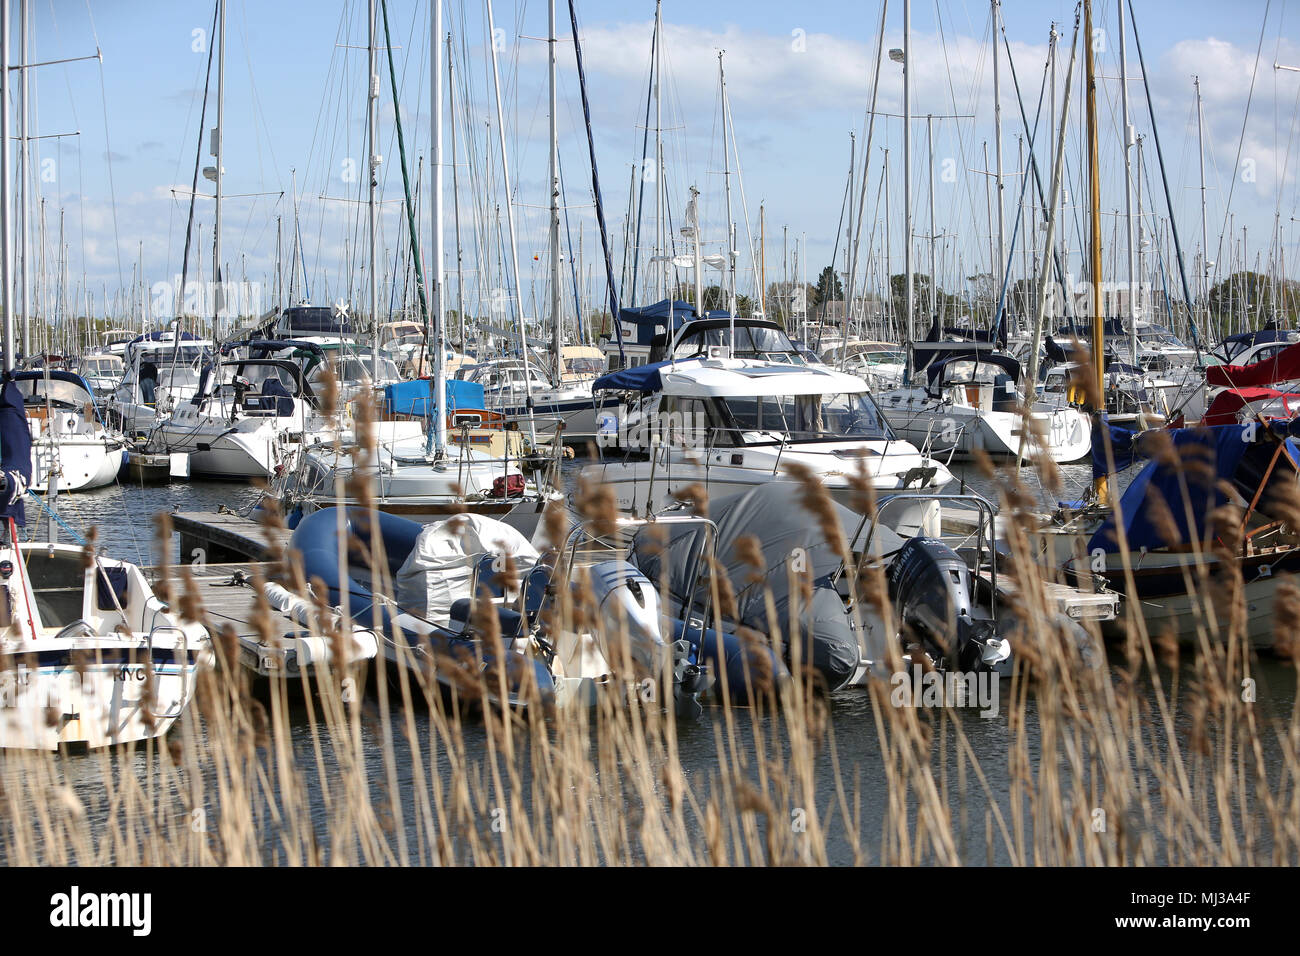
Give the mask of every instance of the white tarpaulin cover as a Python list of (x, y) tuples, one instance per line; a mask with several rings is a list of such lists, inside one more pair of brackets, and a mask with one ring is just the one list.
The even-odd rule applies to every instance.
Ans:
[(403, 609), (437, 623), (447, 624), (452, 603), (457, 599), (471, 597), (474, 570), (484, 554), (511, 555), (521, 573), (536, 563), (539, 554), (521, 533), (505, 523), (480, 515), (462, 514), (425, 525), (394, 579), (394, 598)]

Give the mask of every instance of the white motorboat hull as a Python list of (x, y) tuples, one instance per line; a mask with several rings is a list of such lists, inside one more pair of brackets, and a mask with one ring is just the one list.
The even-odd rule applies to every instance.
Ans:
[(62, 492), (88, 490), (112, 484), (116, 479), (126, 459), (127, 450), (124, 442), (118, 439), (74, 436), (53, 441), (47, 438), (34, 440), (32, 446), (32, 490), (42, 493), (49, 492), (53, 477), (57, 476), (57, 491)]

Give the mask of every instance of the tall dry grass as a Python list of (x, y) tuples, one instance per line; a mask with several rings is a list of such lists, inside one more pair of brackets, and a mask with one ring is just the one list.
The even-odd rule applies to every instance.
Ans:
[[(789, 646), (795, 680), (780, 685), (768, 679), (755, 707), (734, 706), (727, 686), (698, 723), (682, 724), (662, 696), (640, 693), (614, 634), (615, 680), (591, 710), (547, 708), (532, 690), (531, 707), (509, 712), (485, 703), (507, 680), (501, 668), (480, 670), (395, 640), (370, 669), (318, 668), (297, 679), (274, 678), (257, 687), (240, 665), (233, 633), (214, 628), (217, 668), (201, 675), (192, 709), (163, 742), (85, 755), (7, 753), (0, 757), (0, 858), (17, 865), (816, 865), (834, 862), (869, 864), (1214, 865), (1294, 864), (1300, 856), (1300, 721), (1292, 700), (1267, 718), (1243, 690), (1259, 663), (1242, 635), (1241, 590), (1229, 584), (1206, 590), (1206, 625), (1195, 647), (1181, 648), (1148, 633), (1134, 606), (1127, 605), (1127, 641), (1108, 658), (1095, 632), (1083, 649), (1062, 632), (1044, 591), (1026, 516), (1032, 498), (1012, 473), (1001, 473), (1002, 511), (1011, 518), (1001, 571), (1016, 583), (1015, 673), (1001, 685), (998, 733), (990, 734), (973, 709), (898, 707), (884, 681), (828, 699), (813, 686), (798, 626), (758, 638)], [(891, 613), (881, 569), (862, 560), (851, 579), (862, 608)], [(553, 628), (586, 625), (594, 618), (588, 591), (560, 591), (548, 622)], [(801, 498), (838, 549), (847, 547), (821, 485), (805, 473)], [(200, 585), (174, 567), (163, 578), (185, 616), (207, 621)], [(1300, 588), (1287, 581), (1277, 604), (1284, 654), (1300, 617)], [(745, 581), (723, 581), (715, 563), (708, 578), (714, 624)], [(292, 554), (280, 552), (269, 572), (304, 593), (308, 585)], [(588, 520), (609, 525), (609, 502), (600, 489), (586, 488), (580, 499)], [(252, 625), (272, 644), (285, 628), (259, 597)], [(317, 589), (315, 631), (343, 640)], [(567, 516), (557, 509), (545, 517), (551, 541), (563, 540)], [(762, 571), (759, 550), (745, 542), (746, 562)], [(796, 596), (811, 584), (788, 568)], [(859, 507), (875, 510), (868, 483)], [(380, 570), (373, 590), (391, 594)], [(273, 510), (265, 520), (271, 534), (280, 522)]]

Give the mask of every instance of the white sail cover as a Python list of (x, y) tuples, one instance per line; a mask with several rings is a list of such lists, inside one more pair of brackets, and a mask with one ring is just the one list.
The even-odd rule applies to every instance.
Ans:
[(444, 625), (450, 620), (450, 607), (456, 599), (472, 597), (474, 569), (485, 554), (512, 556), (521, 574), (538, 561), (539, 554), (521, 533), (507, 524), (481, 515), (462, 514), (425, 525), (414, 546), (394, 578), (394, 598), (404, 610)]

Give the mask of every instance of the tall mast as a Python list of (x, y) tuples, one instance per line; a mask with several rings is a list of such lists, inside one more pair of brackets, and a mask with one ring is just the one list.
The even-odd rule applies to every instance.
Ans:
[(375, 41), (376, 23), (376, 0), (368, 0), (368, 69), (367, 136), (368, 158), (367, 168), (368, 182), (367, 204), (368, 222), (368, 303), (371, 326), (372, 385), (378, 383), (378, 346), (379, 324), (377, 261), (377, 227), (376, 192), (379, 166), (381, 158), (378, 152), (376, 137), (378, 121), (379, 76), (377, 70)]
[[(1202, 283), (1201, 294), (1203, 306), (1205, 310), (1204, 321), (1209, 324), (1209, 300), (1210, 270), (1211, 264), (1208, 258), (1208, 236), (1205, 171), (1203, 137), (1203, 118), (1202, 101), (1199, 83), (1199, 76), (1193, 76), (1194, 82), (1197, 110), (1198, 152), (1200, 175), (1202, 240)], [(1191, 307), (1189, 302), (1189, 313)]]
[(906, 276), (905, 309), (905, 326), (908, 360), (905, 366), (904, 384), (909, 384), (913, 365), (913, 340), (914, 290), (911, 235), (912, 225), (911, 169), (910, 159), (911, 155), (910, 45), (911, 33), (911, 0), (904, 0), (903, 74), (904, 102), (903, 140), (904, 212), (905, 270)]
[(897, 333), (896, 325), (893, 320), (892, 265), (891, 241), (889, 170), (889, 149), (885, 146), (883, 162), (883, 184), (885, 211), (884, 241), (885, 245), (885, 263), (884, 274), (885, 284), (886, 320), (890, 326), (892, 332)]
[(1006, 242), (1003, 191), (1004, 187), (999, 67), (1000, 58), (999, 54), (998, 35), (1000, 20), (1000, 0), (991, 0), (991, 38), (993, 46), (993, 74), (994, 96), (996, 185), (996, 205), (998, 228), (998, 259), (995, 274), (1000, 289), (1005, 283), (1006, 257), (1005, 248)]
[[(491, 0), (485, 0), (488, 34), (487, 39), (491, 57), (501, 169), (504, 184), (517, 317), (526, 386), (531, 379), (529, 354), (524, 315), (517, 247), (515, 219), (510, 191), (509, 165), (505, 139), (503, 112), (497, 53), (494, 37), (495, 29)], [(441, 150), (440, 127), (436, 127), (434, 136), (435, 152), (435, 193), (441, 193)], [(440, 257), (442, 250), (441, 227), (441, 198), (437, 195), (434, 200), (435, 218), (435, 254)], [(530, 443), (537, 443), (531, 392), (526, 388)], [(437, 335), (442, 342), (441, 295), (439, 290), (438, 300), (439, 330)], [(441, 261), (439, 257), (435, 273), (438, 277), (440, 291)], [(435, 0), (439, 24), (441, 11), (440, 0)], [(436, 66), (439, 74), (435, 79), (440, 83), (440, 67)], [(440, 98), (435, 95), (433, 100), (440, 104)], [(440, 350), (437, 362), (442, 362)], [(437, 117), (440, 122), (440, 106)]]
[(559, 221), (558, 130), (557, 124), (555, 0), (548, 0), (548, 41), (549, 129), (550, 138), (549, 160), (550, 227), (549, 232), (550, 258), (550, 305), (552, 317), (552, 339), (553, 383), (558, 387), (561, 380), (561, 328), (562, 322), (561, 307)]
[(928, 170), (929, 178), (929, 267), (930, 277), (929, 281), (930, 293), (929, 310), (931, 321), (937, 314), (937, 307), (936, 288), (937, 284), (936, 271), (936, 238), (937, 234), (935, 219), (934, 196), (935, 189), (934, 176), (933, 115), (927, 115)]
[[(1086, 53), (1086, 110), (1088, 163), (1090, 183), (1091, 235), (1092, 334), (1092, 354), (1097, 396), (1104, 396), (1104, 326), (1101, 295), (1101, 268), (1102, 264), (1100, 194), (1096, 103), (1096, 83), (1092, 42), (1092, 11), (1091, 0), (1084, 0), (1085, 29), (1083, 41)], [(1094, 487), (1099, 499), (1103, 499), (1106, 491), (1106, 478), (1104, 474), (1094, 480)], [(1094, 411), (1098, 415), (1104, 414), (1104, 408), (1099, 408)]]
[(727, 238), (728, 310), (733, 319), (736, 311), (735, 281), (736, 265), (735, 232), (732, 208), (729, 162), (729, 106), (727, 98), (723, 60), (725, 52), (720, 50), (718, 54), (723, 136), (724, 170), (724, 189), (726, 210)]
[[(431, 168), (433, 187), (431, 202), (431, 220), (433, 229), (432, 260), (426, 281), (432, 294), (433, 336), (426, 335), (426, 360), (431, 349), (433, 354), (434, 422), (428, 439), (440, 457), (445, 451), (447, 423), (445, 353), (445, 310), (443, 272), (444, 257), (442, 128), (442, 0), (434, 0), (431, 27), (431, 139)], [(527, 342), (523, 335), (523, 318), (521, 303), (519, 317), (524, 355), (527, 363)], [(489, 20), (489, 45), (492, 46), (491, 0), (487, 4)], [(495, 47), (492, 54), (494, 78), (496, 74)], [(518, 273), (516, 256), (515, 270), (517, 293)], [(498, 116), (500, 120), (500, 102), (498, 89)], [(513, 251), (513, 212), (511, 218)]]
[(461, 239), (459, 211), (457, 125), (455, 106), (452, 48), (452, 37), (449, 31), (446, 36), (447, 55), (448, 97), (452, 143), (453, 203), (455, 230), (457, 280), (457, 307), (460, 336), (460, 351), (466, 352), (466, 332), (463, 287), (463, 251)]
[(1134, 145), (1133, 130), (1130, 120), (1127, 86), (1128, 82), (1123, 0), (1117, 0), (1119, 41), (1120, 52), (1121, 96), (1123, 123), (1125, 177), (1125, 212), (1127, 247), (1128, 314), (1130, 325), (1130, 346), (1133, 362), (1137, 364), (1138, 357), (1136, 291), (1136, 249), (1134, 233), (1133, 204), (1133, 181), (1132, 150)]
[(11, 159), (9, 101), (10, 10), (8, 2), (0, 2), (0, 86), (4, 87), (0, 93), (0, 269), (4, 274), (0, 276), (4, 313), (4, 372), (8, 373), (14, 366), (14, 346), (15, 328), (13, 314), (13, 251), (11, 239), (11, 186), (10, 169)]
[[(661, 0), (656, 0), (655, 21), (655, 36), (654, 93), (656, 121), (655, 138), (655, 163), (654, 180), (656, 192), (656, 255), (662, 257), (660, 275), (659, 296), (671, 299), (672, 295), (666, 295), (668, 270), (670, 266), (665, 241), (663, 211), (662, 207), (663, 193), (662, 173), (663, 171), (661, 98), (660, 91), (662, 56), (662, 32)], [(670, 342), (673, 334), (670, 303), (670, 320), (667, 334)]]
[[(225, 0), (218, 0), (219, 19), (218, 52), (217, 124), (212, 133), (213, 144), (211, 150), (215, 158), (214, 189), (215, 206), (213, 232), (213, 281), (217, 283), (218, 294), (214, 297), (213, 338), (218, 340), (220, 332), (218, 300), (224, 298), (221, 283), (224, 277), (221, 268), (221, 225), (224, 137), (224, 88), (225, 32), (226, 17)], [(179, 343), (179, 334), (175, 340)]]
[(20, 165), (19, 251), (21, 257), (20, 282), (23, 352), (25, 358), (31, 354), (31, 335), (29, 281), (30, 233), (31, 227), (29, 218), (31, 173), (30, 168), (30, 147), (28, 127), (29, 80), (28, 75), (29, 53), (29, 0), (19, 0), (20, 16), (20, 60), (18, 71), (21, 92), (19, 121)]

